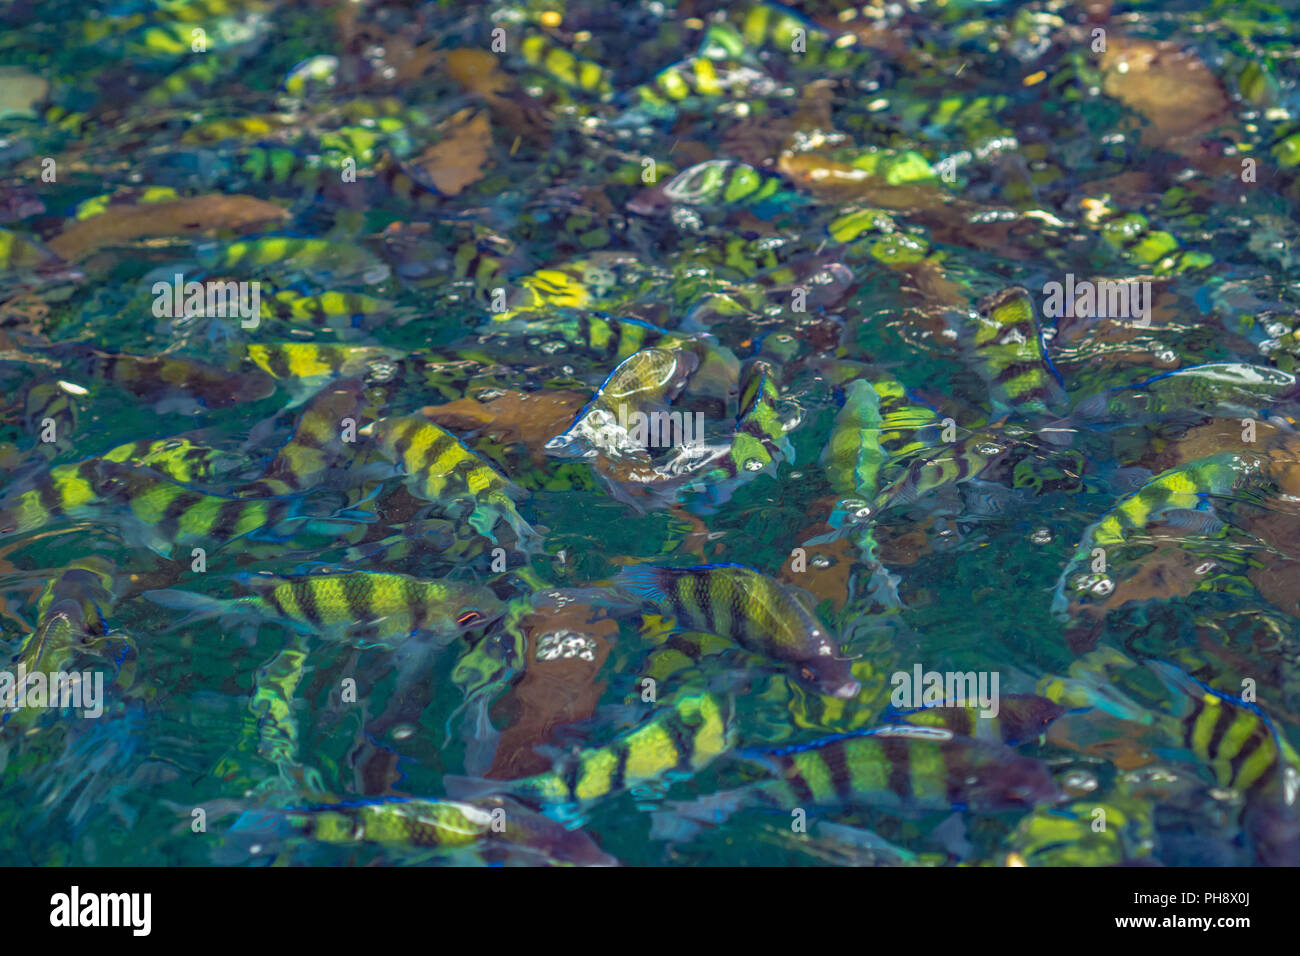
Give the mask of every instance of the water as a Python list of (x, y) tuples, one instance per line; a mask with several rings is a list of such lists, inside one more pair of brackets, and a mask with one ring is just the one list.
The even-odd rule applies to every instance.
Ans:
[[(952, 865), (1252, 864), (1297, 862), (1295, 464), (1294, 23), (1266, 3), (919, 3), (883, 6), (643, 4), (138, 3), (0, 5), (0, 367), (4, 388), (0, 633), (9, 665), (102, 678), (101, 710), (7, 705), (0, 747), (5, 862), (51, 864), (486, 863)], [(712, 571), (713, 616), (628, 600), (623, 567), (732, 564), (756, 569), (775, 591), (731, 600)], [(829, 632), (858, 692), (826, 697), (753, 620), (773, 592)], [(549, 440), (621, 412), (699, 415), (705, 434), (696, 446), (597, 429), (562, 458)], [(951, 706), (907, 717), (915, 672), (996, 682), (997, 719)], [(399, 574), (441, 589), (383, 601), (391, 577), (327, 589), (358, 572)], [(682, 373), (668, 388), (620, 363), (647, 347)], [(189, 301), (184, 283), (237, 283), (224, 315)], [(537, 778), (551, 769), (590, 800), (540, 797)], [(403, 417), (426, 430), (402, 443), (383, 437)]]

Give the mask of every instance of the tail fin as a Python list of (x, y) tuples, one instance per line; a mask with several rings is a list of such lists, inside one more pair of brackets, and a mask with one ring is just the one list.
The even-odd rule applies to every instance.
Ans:
[(144, 591), (142, 595), (157, 604), (172, 609), (189, 611), (187, 615), (179, 620), (168, 629), (170, 631), (211, 618), (230, 615), (240, 610), (238, 602), (234, 600), (220, 599), (192, 592), (174, 589)]

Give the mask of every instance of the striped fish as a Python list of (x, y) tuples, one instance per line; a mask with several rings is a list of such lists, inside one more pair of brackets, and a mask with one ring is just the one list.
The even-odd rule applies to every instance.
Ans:
[(647, 110), (653, 115), (674, 115), (676, 107), (702, 100), (743, 99), (761, 91), (774, 89), (776, 84), (770, 77), (746, 63), (735, 59), (722, 60), (703, 55), (695, 55), (665, 67), (646, 83), (634, 88), (625, 97), (633, 111)]
[(1056, 799), (1057, 789), (1047, 768), (1039, 761), (1024, 757), (1004, 745), (955, 736), (949, 731), (934, 728), (892, 726), (861, 733), (835, 735), (815, 742), (768, 751), (741, 751), (740, 756), (763, 764), (783, 779), (761, 786), (757, 791), (765, 801), (784, 808), (807, 806), (880, 806), (909, 809), (969, 809), (979, 811), (1027, 808)]
[(1154, 476), (1139, 490), (1124, 497), (1086, 531), (1057, 583), (1052, 606), (1053, 613), (1061, 618), (1070, 617), (1093, 602), (1094, 597), (1106, 598), (1115, 588), (1111, 572), (1081, 572), (1092, 559), (1094, 549), (1105, 549), (1108, 566), (1113, 565), (1117, 552), (1146, 530), (1152, 522), (1173, 512), (1202, 512), (1208, 529), (1213, 525), (1213, 515), (1206, 510), (1211, 496), (1225, 496), (1242, 487), (1259, 473), (1258, 462), (1253, 458), (1226, 452), (1180, 465)]
[(312, 295), (301, 295), (285, 289), (271, 298), (262, 300), (262, 315), (266, 318), (279, 318), (291, 324), (326, 328), (341, 332), (357, 329), (372, 322), (374, 318), (392, 313), (397, 306), (391, 301), (353, 292), (329, 291)]
[(105, 461), (150, 468), (175, 481), (185, 484), (207, 481), (238, 466), (241, 460), (234, 454), (197, 443), (183, 437), (164, 439), (144, 439), (118, 446), (99, 456)]
[(545, 447), (546, 455), (558, 457), (592, 457), (600, 452), (615, 456), (624, 451), (637, 451), (623, 422), (631, 418), (633, 413), (644, 412), (666, 405), (677, 397), (699, 365), (699, 359), (692, 351), (649, 348), (636, 352), (621, 363), (609, 374), (592, 399), (580, 412), (565, 432), (548, 440)]
[(494, 792), (510, 794), (557, 817), (571, 816), (573, 810), (669, 774), (695, 774), (731, 748), (733, 701), (720, 695), (706, 693), (679, 696), (669, 705), (660, 705), (656, 713), (638, 727), (603, 746), (581, 749), (561, 759), (552, 771), (506, 783), (474, 781), (450, 776), (443, 779), (450, 792), (496, 788)]
[(755, 206), (776, 196), (787, 188), (784, 179), (774, 174), (763, 172), (741, 161), (720, 159), (706, 161), (685, 169), (665, 182), (645, 189), (628, 203), (628, 210), (641, 215), (660, 215), (676, 205), (710, 207)]
[(808, 601), (770, 577), (741, 565), (721, 564), (686, 568), (671, 568), (646, 565), (626, 568), (613, 579), (616, 591), (660, 613), (675, 616), (679, 628), (724, 636), (752, 652), (786, 664), (795, 678), (817, 692), (846, 699), (856, 696), (861, 686), (852, 676), (849, 661), (839, 656), (834, 638), (813, 614)]
[(258, 401), (274, 393), (274, 382), (262, 372), (233, 373), (192, 359), (171, 355), (144, 356), (113, 352), (79, 344), (59, 344), (48, 350), (66, 366), (110, 383), (145, 401), (161, 403), (188, 399), (207, 409), (220, 409), (243, 403)]
[(900, 504), (911, 504), (938, 488), (974, 480), (990, 465), (1004, 455), (1010, 447), (1010, 443), (989, 435), (977, 433), (969, 436), (950, 446), (942, 447), (913, 459), (903, 474), (882, 490), (876, 509), (877, 513)]
[(1005, 95), (973, 96), (951, 95), (934, 99), (927, 97), (907, 100), (905, 106), (899, 111), (891, 111), (888, 115), (906, 128), (920, 131), (932, 138), (948, 134), (954, 130), (960, 132), (968, 144), (997, 135), (1012, 136), (996, 120), (997, 115), (1009, 106), (1011, 100)]
[(1020, 287), (1012, 287), (981, 299), (974, 314), (957, 329), (959, 341), (974, 368), (988, 385), (995, 410), (1014, 410), (1021, 414), (1043, 414), (1063, 404), (1065, 397), (1058, 375), (1046, 356), (1041, 330), (1028, 292)]
[(205, 268), (223, 274), (269, 275), (288, 278), (302, 274), (315, 282), (357, 280), (369, 284), (381, 282), (390, 276), (390, 268), (367, 249), (354, 243), (346, 243), (323, 239), (282, 236), (261, 236), (224, 243), (199, 243), (195, 248), (196, 259)]
[(1249, 797), (1268, 792), (1283, 797), (1288, 804), (1294, 804), (1300, 775), (1300, 760), (1258, 705), (1218, 691), (1190, 677), (1170, 664), (1150, 660), (1146, 665), (1181, 695), (1178, 717), (1182, 745), (1211, 770), (1218, 786), (1231, 788)]
[[(1161, 736), (1164, 744), (1171, 744), (1197, 762), (1208, 768), (1219, 787), (1235, 789), (1250, 803), (1263, 802), (1293, 806), (1300, 792), (1300, 759), (1259, 705), (1212, 688), (1165, 661), (1145, 661), (1146, 668), (1157, 677), (1164, 693), (1154, 697), (1141, 667), (1115, 649), (1100, 649), (1078, 659), (1069, 669), (1073, 679), (1049, 678), (1040, 681), (1039, 691), (1073, 709), (1095, 708), (1121, 720), (1137, 723)], [(1153, 749), (1167, 757), (1170, 749), (1157, 743)]]
[(634, 319), (609, 316), (584, 310), (570, 315), (525, 321), (498, 330), (493, 328), (475, 337), (474, 344), (490, 354), (536, 362), (539, 355), (554, 356), (556, 361), (570, 362), (577, 357), (599, 364), (620, 363), (644, 347), (681, 348), (688, 339), (683, 335)]
[(1035, 694), (1005, 694), (998, 697), (998, 712), (996, 716), (984, 716), (980, 711), (980, 704), (975, 700), (925, 707), (886, 716), (887, 722), (946, 729), (958, 736), (1006, 744), (1012, 746), (1033, 741), (1041, 736), (1050, 724), (1065, 712), (1065, 708), (1055, 701)]
[(689, 477), (677, 495), (700, 513), (710, 513), (726, 503), (738, 487), (765, 473), (771, 474), (781, 462), (795, 463), (795, 449), (786, 434), (787, 426), (777, 408), (780, 394), (775, 383), (776, 371), (772, 363), (763, 359), (754, 359), (747, 363), (740, 376), (739, 415), (730, 441), (724, 448), (704, 458), (702, 463), (684, 464), (690, 450), (680, 447), (674, 449), (674, 459), (667, 469), (670, 473), (683, 472)]
[(416, 634), (429, 633), (443, 639), (488, 626), (504, 614), (505, 606), (486, 586), (445, 580), (428, 581), (393, 573), (361, 571), (344, 573), (325, 573), (292, 577), (260, 576), (242, 579), (256, 594), (225, 600), (178, 590), (145, 591), (145, 597), (166, 607), (192, 611), (177, 627), (215, 616), (244, 617), (281, 622), (298, 631), (366, 647), (393, 647)]
[(783, 4), (772, 2), (744, 3), (729, 14), (729, 19), (738, 29), (740, 38), (749, 49), (781, 54), (792, 63), (822, 70), (846, 70), (861, 66), (872, 51), (859, 46), (853, 34), (835, 32), (817, 24)]
[(0, 273), (15, 271), (27, 271), (58, 267), (63, 261), (34, 237), (0, 228)]
[(336, 378), (355, 378), (371, 375), (390, 377), (398, 363), (407, 356), (407, 352), (381, 346), (365, 346), (328, 343), (287, 341), (275, 343), (255, 343), (247, 346), (247, 356), (257, 367), (277, 380), (287, 383), (294, 398), (289, 407), (301, 404), (317, 389)]
[(260, 530), (270, 530), (294, 518), (303, 517), (300, 500), (288, 498), (245, 499), (207, 493), (170, 479), (154, 469), (100, 459), (89, 459), (73, 465), (59, 466), (35, 478), (31, 488), (9, 494), (0, 504), (0, 535), (23, 534), (59, 520), (71, 518), (89, 518), (121, 527), (134, 540), (167, 558), (177, 549), (187, 550), (196, 545), (220, 545)]
[(486, 863), (498, 863), (519, 855), (523, 861), (603, 866), (617, 864), (615, 859), (603, 853), (589, 835), (580, 830), (573, 830), (501, 797), (486, 797), (471, 802), (409, 797), (385, 797), (277, 811), (246, 811), (232, 828), (231, 836), (255, 836), (261, 844), (269, 835), (284, 836), (295, 833), (321, 843), (340, 845), (375, 844), (388, 847), (428, 848), (446, 851), (476, 849)]
[(531, 546), (538, 542), (538, 535), (518, 512), (515, 502), (527, 497), (527, 492), (506, 478), (453, 434), (421, 416), (383, 419), (375, 423), (373, 433), (380, 452), (405, 472), (407, 487), (414, 496), (437, 503), (466, 497), (474, 504), (474, 514), (469, 517), (470, 525), (495, 542), (494, 527), (499, 520), (507, 523), (513, 530), (520, 546)]
[(588, 95), (600, 100), (608, 99), (613, 93), (609, 72), (599, 64), (579, 56), (560, 45), (544, 33), (530, 32), (524, 38), (520, 46), (520, 52), (528, 65), (542, 71), (568, 88)]
[(365, 414), (371, 407), (362, 382), (354, 379), (334, 382), (312, 398), (298, 420), (291, 438), (277, 451), (260, 479), (233, 492), (240, 497), (269, 497), (289, 495), (307, 490), (328, 480), (333, 485), (343, 484), (349, 466), (361, 456), (357, 448), (360, 432), (370, 420)]
[(143, 102), (149, 106), (177, 105), (201, 102), (217, 84), (236, 75), (251, 51), (214, 51), (203, 54), (195, 54), (146, 91), (142, 98)]
[(1132, 385), (1114, 388), (1084, 400), (1077, 405), (1072, 416), (1077, 420), (1115, 422), (1130, 422), (1168, 416), (1262, 417), (1262, 412), (1275, 402), (1291, 398), (1298, 392), (1296, 376), (1280, 369), (1243, 363), (1209, 363), (1173, 370)]
[(106, 642), (109, 629), (103, 614), (113, 606), (115, 568), (105, 559), (93, 556), (74, 561), (45, 585), (37, 601), (37, 629), (25, 639), (13, 661), (25, 665), (27, 672), (69, 670), (75, 655), (81, 651), (88, 651)]

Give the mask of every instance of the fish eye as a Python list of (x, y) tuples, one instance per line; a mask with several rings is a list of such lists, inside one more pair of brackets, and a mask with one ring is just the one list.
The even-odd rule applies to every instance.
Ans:
[(477, 623), (483, 619), (483, 615), (478, 609), (470, 608), (462, 611), (456, 619), (458, 625), (464, 627)]

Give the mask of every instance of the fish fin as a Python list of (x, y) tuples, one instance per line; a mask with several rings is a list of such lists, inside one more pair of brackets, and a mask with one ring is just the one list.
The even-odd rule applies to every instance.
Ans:
[(668, 601), (669, 597), (660, 579), (661, 568), (651, 565), (638, 565), (623, 568), (615, 577), (613, 583), (618, 592), (642, 602), (660, 605)]
[(447, 774), (443, 776), (443, 788), (447, 796), (452, 799), (470, 801), (487, 797), (512, 796), (518, 799), (517, 795), (512, 792), (511, 782), (467, 775)]
[(215, 598), (193, 592), (176, 589), (159, 589), (142, 592), (144, 597), (159, 605), (177, 610), (183, 610), (191, 612), (170, 627), (169, 631), (215, 617), (229, 615), (238, 611), (238, 606), (232, 601)]

